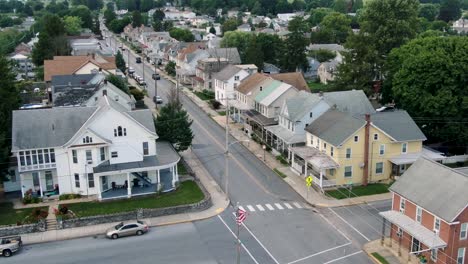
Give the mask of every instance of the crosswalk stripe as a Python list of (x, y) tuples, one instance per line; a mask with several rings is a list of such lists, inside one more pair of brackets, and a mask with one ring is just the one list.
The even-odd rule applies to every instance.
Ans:
[(255, 206), (261, 211), (265, 211), (265, 210), (262, 205), (259, 204)]
[(247, 205), (247, 207), (251, 212), (255, 212), (256, 211), (253, 206), (249, 205)]
[(275, 205), (278, 209), (283, 210), (284, 208), (280, 205), (282, 204), (276, 203), (275, 204)]
[(289, 209), (293, 209), (293, 207), (288, 203), (284, 203), (285, 206)]
[(247, 211), (241, 206), (239, 206), (239, 210), (240, 209), (243, 211)]
[(297, 207), (298, 208), (303, 208), (299, 203), (295, 202), (293, 202), (293, 205)]
[(266, 207), (270, 210), (275, 210), (273, 206), (270, 204), (265, 204)]

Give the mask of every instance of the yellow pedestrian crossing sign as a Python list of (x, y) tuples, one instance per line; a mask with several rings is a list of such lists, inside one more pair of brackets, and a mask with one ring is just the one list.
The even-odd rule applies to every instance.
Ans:
[(309, 188), (310, 187), (313, 181), (313, 178), (311, 176), (307, 176), (309, 177), (306, 177), (306, 184)]

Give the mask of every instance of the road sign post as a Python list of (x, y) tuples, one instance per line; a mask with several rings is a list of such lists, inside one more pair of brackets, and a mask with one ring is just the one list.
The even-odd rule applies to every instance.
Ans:
[(306, 182), (307, 190), (306, 199), (308, 200), (309, 193), (310, 189), (310, 187), (312, 184), (313, 180), (312, 176), (308, 176), (307, 178), (306, 176)]

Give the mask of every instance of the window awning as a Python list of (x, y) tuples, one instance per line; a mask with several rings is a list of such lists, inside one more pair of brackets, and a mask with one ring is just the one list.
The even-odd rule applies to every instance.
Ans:
[(436, 234), (432, 231), (428, 229), (418, 222), (403, 214), (397, 211), (390, 210), (392, 211), (380, 212), (379, 214), (390, 222), (396, 225), (409, 234), (431, 249), (439, 248), (443, 248), (447, 246), (447, 243), (444, 241)]
[(435, 161), (440, 161), (445, 159), (446, 157), (442, 155), (442, 153), (434, 151), (434, 150), (424, 147), (423, 147), (420, 153), (413, 153), (401, 154), (397, 156), (390, 158), (390, 162), (396, 165), (400, 165), (411, 164), (415, 162), (418, 158), (422, 156)]
[(293, 147), (289, 149), (292, 151), (292, 152), (300, 157), (305, 160), (314, 167), (318, 169), (332, 169), (337, 168), (340, 166), (333, 159), (324, 153), (317, 149), (313, 147)]
[(285, 128), (280, 125), (275, 125), (273, 126), (269, 126), (264, 128), (268, 131), (269, 131), (281, 139), (286, 143), (289, 144), (293, 144), (305, 142), (306, 138), (307, 137), (303, 134), (296, 134), (293, 132)]

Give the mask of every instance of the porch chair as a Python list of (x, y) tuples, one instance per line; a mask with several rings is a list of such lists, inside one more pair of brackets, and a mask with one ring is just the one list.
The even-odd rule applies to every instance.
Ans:
[(112, 189), (113, 190), (117, 189), (116, 182), (113, 182), (111, 183)]

